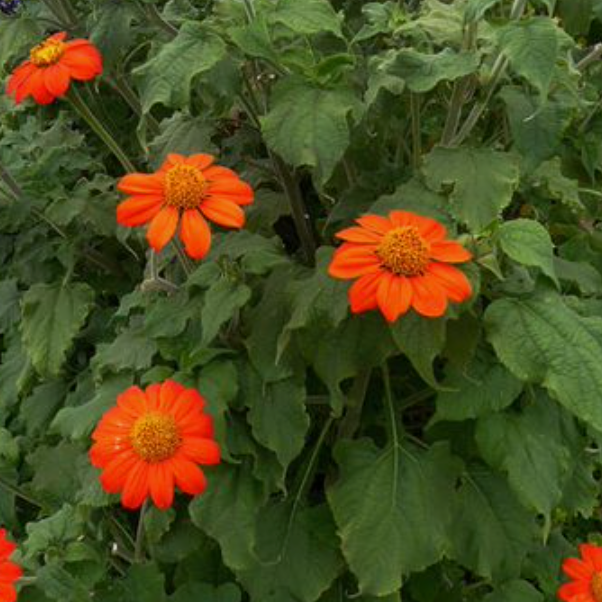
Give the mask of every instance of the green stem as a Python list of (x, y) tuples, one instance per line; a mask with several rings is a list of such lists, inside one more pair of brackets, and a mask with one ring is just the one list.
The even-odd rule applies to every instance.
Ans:
[(144, 4), (140, 3), (143, 7), (145, 13), (149, 21), (156, 25), (173, 38), (177, 36), (179, 32), (177, 28), (165, 20), (154, 4)]
[(43, 508), (42, 504), (33, 498), (21, 491), (20, 488), (6, 480), (2, 477), (0, 477), (0, 487), (11, 493), (17, 497), (29, 503), (30, 504), (39, 508)]
[[(126, 80), (122, 75), (117, 75), (113, 78), (107, 78), (108, 83), (117, 91), (132, 110), (139, 118), (143, 117), (143, 113), (142, 106), (139, 99)], [(160, 132), (160, 128), (159, 124), (153, 116), (148, 113), (145, 117), (150, 130), (153, 135), (158, 135)]]
[(371, 369), (367, 369), (356, 376), (354, 380), (353, 385), (347, 400), (347, 411), (338, 429), (338, 438), (347, 439), (353, 437), (360, 425), (362, 412), (367, 391), (371, 375)]
[(172, 242), (180, 263), (187, 277), (191, 275), (194, 270), (194, 268), (191, 264), (189, 259), (184, 250), (179, 240), (175, 236)]
[(386, 407), (388, 411), (388, 418), (391, 434), (391, 442), (394, 447), (398, 448), (400, 444), (400, 440), (399, 436), (397, 423), (390, 380), (390, 376), (387, 363), (385, 362), (382, 367), (383, 378), (385, 390), (385, 397)]
[(418, 95), (410, 91), (410, 107), (412, 131), (412, 162), (414, 168), (418, 168), (420, 165), (422, 154), (421, 127), (420, 104), (420, 100)]
[(134, 173), (137, 170), (119, 144), (103, 124), (90, 109), (84, 100), (78, 92), (75, 86), (72, 86), (67, 96), (67, 98), (78, 113), (105, 144), (118, 160), (121, 164), (126, 172)]
[(148, 500), (146, 500), (140, 510), (138, 523), (135, 542), (134, 562), (138, 564), (144, 562), (144, 554), (145, 530), (144, 519), (149, 506)]

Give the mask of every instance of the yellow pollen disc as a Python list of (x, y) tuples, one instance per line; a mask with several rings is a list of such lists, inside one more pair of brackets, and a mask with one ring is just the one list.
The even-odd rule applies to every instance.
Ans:
[(166, 204), (180, 209), (192, 209), (198, 207), (203, 198), (206, 185), (206, 181), (201, 171), (195, 167), (190, 165), (176, 165), (169, 170), (165, 177), (165, 194)]
[(382, 262), (383, 266), (395, 274), (409, 277), (421, 275), (429, 263), (430, 255), (429, 245), (421, 236), (416, 228), (412, 226), (406, 226), (393, 229), (383, 236), (382, 241), (375, 252)]
[(602, 572), (598, 572), (593, 575), (591, 583), (591, 589), (593, 597), (596, 602), (602, 602)]
[(173, 456), (181, 444), (181, 438), (179, 430), (173, 417), (168, 415), (157, 413), (149, 413), (138, 419), (134, 425), (130, 434), (131, 443), (134, 450), (141, 458), (150, 463), (157, 463), (165, 460)]
[(58, 40), (48, 40), (30, 50), (30, 60), (35, 66), (44, 67), (52, 65), (58, 62), (65, 52), (66, 46), (64, 43)]

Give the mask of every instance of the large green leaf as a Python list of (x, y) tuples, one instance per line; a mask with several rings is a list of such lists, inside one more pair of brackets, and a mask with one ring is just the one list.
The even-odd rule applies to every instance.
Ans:
[(185, 584), (176, 591), (173, 595), (169, 597), (169, 602), (198, 602), (201, 600), (206, 600), (212, 602), (241, 602), (241, 595), (238, 586), (232, 583), (223, 584), (217, 587), (204, 583), (196, 583), (194, 582)]
[(341, 26), (341, 21), (328, 0), (277, 0), (267, 13), (271, 22), (285, 25), (297, 34), (313, 34), (329, 32), (342, 37)]
[(502, 299), (494, 302), (486, 311), (485, 320), (488, 336), (502, 362), (521, 380), (542, 385), (563, 405), (571, 412), (597, 429), (602, 431), (602, 317), (582, 317), (565, 304), (561, 296), (553, 293), (548, 293), (524, 300)]
[(351, 114), (358, 110), (358, 101), (350, 88), (342, 86), (328, 89), (293, 75), (283, 79), (275, 86), (271, 110), (262, 120), (262, 130), (268, 146), (285, 160), (295, 166), (310, 166), (316, 168), (319, 181), (323, 183), (330, 178), (335, 167), (342, 157), (349, 144), (349, 119)]
[(523, 219), (518, 219), (505, 222), (500, 226), (499, 231), (500, 246), (506, 254), (514, 260), (524, 265), (538, 267), (558, 285), (558, 281), (555, 271), (553, 245), (549, 234), (545, 227), (533, 220)]
[(448, 186), (452, 187), (450, 198), (453, 211), (458, 219), (468, 225), (471, 230), (478, 232), (482, 230), (498, 217), (503, 209), (511, 202), (514, 191), (518, 187), (519, 173), (517, 161), (513, 155), (485, 148), (461, 148), (457, 149), (437, 148), (425, 157), (424, 171), (428, 185), (437, 192)]
[(451, 530), (452, 540), (452, 558), (483, 577), (500, 580), (517, 577), (534, 531), (534, 522), (530, 514), (514, 497), (504, 478), (483, 468), (476, 467), (468, 473), (460, 490)]
[(223, 41), (199, 22), (185, 22), (180, 29), (177, 36), (171, 41), (162, 45), (157, 54), (144, 64), (133, 71), (140, 91), (143, 111), (147, 113), (158, 103), (171, 107), (183, 108), (189, 103), (191, 83), (194, 77), (213, 68), (226, 55), (226, 47)]
[(400, 588), (403, 575), (422, 570), (440, 560), (449, 545), (448, 535), (454, 504), (456, 479), (461, 469), (459, 462), (451, 456), (446, 445), (438, 444), (426, 452), (407, 447), (392, 446), (380, 451), (370, 440), (343, 442), (337, 446), (335, 453), (341, 472), (339, 479), (327, 493), (336, 520), (344, 554), (349, 566), (358, 579), (361, 593), (382, 596), (396, 592)]
[(561, 48), (558, 27), (552, 18), (546, 17), (532, 17), (527, 19), (513, 22), (503, 27), (499, 33), (499, 42), (501, 51), (508, 59), (514, 71), (520, 75), (536, 88), (543, 97), (547, 96)]
[(36, 370), (42, 375), (58, 375), (75, 337), (83, 325), (93, 304), (94, 292), (88, 285), (80, 283), (57, 284), (37, 284), (31, 287), (23, 297), (22, 316), (22, 326), (23, 342)]
[(544, 598), (543, 594), (536, 589), (533, 585), (526, 581), (522, 580), (516, 580), (505, 583), (498, 587), (495, 591), (484, 598), (484, 602), (542, 602)]
[(479, 58), (478, 54), (470, 52), (457, 53), (448, 48), (437, 54), (426, 54), (407, 48), (398, 51), (392, 55), (380, 66), (380, 70), (403, 80), (411, 91), (418, 93), (422, 93), (430, 91), (443, 81), (452, 81), (473, 73), (479, 68)]

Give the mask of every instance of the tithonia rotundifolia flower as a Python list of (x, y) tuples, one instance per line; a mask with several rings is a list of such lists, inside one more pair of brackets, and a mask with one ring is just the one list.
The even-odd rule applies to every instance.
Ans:
[(254, 196), (252, 188), (232, 170), (214, 164), (214, 157), (207, 154), (198, 154), (187, 157), (177, 154), (169, 154), (166, 160), (158, 171), (152, 174), (130, 174), (121, 179), (117, 189), (130, 196), (117, 207), (117, 222), (123, 226), (134, 227), (148, 224), (147, 239), (151, 247), (158, 253), (168, 244), (178, 230), (187, 254), (194, 259), (202, 259), (209, 252), (211, 244), (211, 232), (207, 220), (225, 228), (241, 229), (246, 221), (242, 207), (251, 204)]
[(220, 449), (214, 439), (212, 418), (204, 412), (205, 399), (196, 391), (169, 380), (161, 384), (153, 384), (143, 390), (135, 386), (128, 389), (117, 397), (117, 404), (104, 415), (92, 436), (94, 443), (90, 451), (91, 463), (102, 470), (100, 481), (105, 491), (115, 494), (120, 493), (123, 506), (129, 509), (139, 508), (149, 497), (159, 509), (166, 509), (172, 506), (175, 486), (186, 494), (199, 495), (206, 489), (206, 478), (199, 465), (217, 465), (220, 461)]
[(17, 104), (30, 96), (40, 105), (46, 105), (52, 103), (56, 98), (63, 97), (68, 91), (72, 80), (79, 81), (90, 81), (102, 74), (103, 68), (101, 55), (97, 48), (86, 39), (77, 39), (66, 41), (67, 35), (64, 31), (50, 37), (30, 51), (30, 58), (14, 70), (9, 80), (7, 90)]
[(339, 232), (336, 236), (346, 242), (336, 250), (328, 272), (334, 278), (355, 281), (348, 292), (352, 313), (361, 313), (378, 308), (389, 322), (393, 322), (412, 308), (420, 315), (432, 318), (444, 315), (450, 301), (458, 303), (466, 301), (472, 295), (472, 287), (466, 275), (452, 264), (467, 262), (472, 256), (460, 243), (447, 239), (447, 229), (437, 221), (406, 211), (392, 211), (387, 217), (376, 215), (366, 215), (356, 220), (358, 225)]
[(0, 529), (0, 601), (5, 602), (15, 602), (17, 599), (17, 594), (15, 586), (16, 582), (22, 577), (22, 570), (20, 566), (10, 560), (10, 559), (16, 548), (16, 544), (7, 539), (7, 533), (5, 529)]
[(558, 591), (558, 598), (564, 602), (602, 602), (602, 547), (590, 544), (583, 544), (579, 546), (580, 558), (567, 558), (562, 565), (563, 572), (572, 580), (561, 586)]

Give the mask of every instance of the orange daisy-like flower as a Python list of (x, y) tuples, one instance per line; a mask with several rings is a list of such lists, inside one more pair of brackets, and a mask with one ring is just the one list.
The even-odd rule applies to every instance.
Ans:
[(192, 495), (200, 495), (206, 489), (206, 478), (198, 465), (214, 465), (220, 463), (220, 450), (213, 438), (213, 419), (203, 412), (204, 400), (196, 390), (188, 389), (173, 381), (169, 380), (161, 384), (152, 384), (144, 391), (137, 387), (130, 388), (117, 397), (117, 406), (108, 411), (103, 417), (92, 436), (94, 443), (90, 451), (92, 465), (103, 470), (100, 478), (103, 489), (109, 493), (122, 493), (122, 505), (130, 509), (139, 508), (150, 495), (157, 508), (166, 509), (172, 506), (175, 486), (185, 493)]
[(394, 322), (412, 307), (418, 313), (427, 317), (438, 317), (445, 314), (449, 300), (460, 303), (468, 299), (472, 293), (472, 288), (465, 274), (449, 264), (469, 261), (472, 255), (458, 243), (446, 239), (447, 233), (445, 227), (436, 221), (406, 211), (392, 211), (388, 216), (366, 215), (355, 221), (360, 225), (340, 231), (336, 236), (346, 242), (337, 250), (329, 267), (329, 275), (339, 279), (357, 279), (348, 291), (352, 312), (361, 313), (378, 308), (389, 322)]
[(68, 91), (71, 80), (82, 81), (89, 81), (102, 74), (103, 69), (101, 53), (87, 40), (81, 38), (65, 42), (67, 35), (64, 31), (50, 37), (30, 51), (30, 58), (15, 69), (9, 80), (7, 90), (9, 95), (13, 96), (17, 104), (21, 103), (24, 99), (30, 96), (40, 105), (49, 105), (58, 97), (63, 97)]
[(253, 189), (230, 169), (213, 164), (215, 159), (209, 154), (198, 154), (188, 157), (170, 153), (160, 169), (154, 174), (130, 174), (121, 179), (117, 189), (131, 196), (117, 207), (117, 222), (123, 226), (134, 227), (150, 223), (147, 233), (148, 244), (157, 252), (163, 249), (172, 238), (180, 224), (180, 235), (188, 255), (194, 259), (202, 259), (209, 252), (211, 244), (211, 233), (207, 219), (222, 227), (240, 229), (245, 224), (245, 215), (241, 207), (253, 203)]
[(561, 586), (558, 591), (558, 598), (565, 602), (602, 602), (602, 547), (589, 544), (581, 544), (579, 548), (581, 559), (569, 558), (564, 561), (562, 568), (571, 581)]
[(17, 599), (17, 594), (15, 584), (22, 576), (22, 569), (16, 564), (9, 560), (17, 546), (12, 542), (7, 539), (7, 533), (5, 529), (0, 529), (0, 601), (5, 602), (15, 602)]

